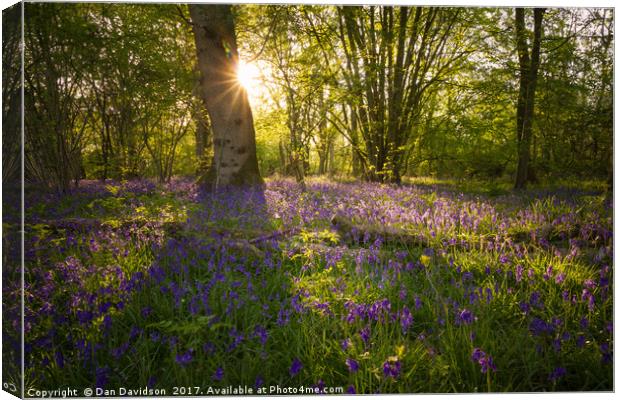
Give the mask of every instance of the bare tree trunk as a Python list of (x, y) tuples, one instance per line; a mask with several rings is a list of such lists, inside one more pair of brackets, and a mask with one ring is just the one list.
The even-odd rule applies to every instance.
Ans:
[(290, 155), (290, 160), (291, 166), (295, 175), (296, 181), (300, 187), (300, 189), (304, 192), (306, 191), (305, 176), (304, 169), (303, 158), (299, 152), (292, 152)]
[(327, 151), (324, 149), (317, 149), (317, 151), (319, 158), (319, 163), (318, 174), (321, 175), (325, 174), (326, 170), (327, 158)]
[(332, 137), (329, 143), (328, 150), (327, 165), (327, 169), (330, 179), (334, 176), (336, 168), (335, 163), (335, 138)]
[(543, 30), (542, 21), (545, 9), (539, 8), (534, 9), (534, 37), (532, 42), (531, 57), (527, 41), (528, 34), (525, 23), (525, 10), (521, 8), (515, 8), (515, 17), (516, 38), (520, 69), (519, 96), (517, 106), (517, 141), (518, 161), (515, 188), (520, 189), (525, 188), (528, 180), (528, 173), (530, 160), (532, 133), (532, 127), (536, 86), (540, 59), (540, 47)]
[(285, 145), (282, 140), (283, 139), (280, 139), (279, 144), (279, 154), (280, 168), (280, 172), (282, 175), (286, 175), (288, 169), (287, 164), (288, 166), (287, 159), (287, 150)]
[(238, 80), (236, 74), (238, 63), (238, 56), (234, 23), (230, 5), (208, 5), (190, 4), (189, 9), (192, 20), (198, 59), (198, 66), (202, 75), (201, 86), (214, 137), (214, 156), (210, 172), (205, 175), (203, 181), (206, 186), (213, 188), (232, 185), (254, 185), (263, 183), (259, 173), (256, 151), (255, 133), (252, 114), (248, 99), (247, 93)]

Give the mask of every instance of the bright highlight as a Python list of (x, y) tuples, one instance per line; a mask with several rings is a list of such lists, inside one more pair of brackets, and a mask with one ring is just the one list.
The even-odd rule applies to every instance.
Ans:
[(254, 97), (258, 94), (259, 88), (259, 84), (260, 72), (256, 65), (251, 63), (247, 64), (241, 61), (238, 66), (237, 73), (237, 78), (239, 82), (248, 92), (249, 96)]

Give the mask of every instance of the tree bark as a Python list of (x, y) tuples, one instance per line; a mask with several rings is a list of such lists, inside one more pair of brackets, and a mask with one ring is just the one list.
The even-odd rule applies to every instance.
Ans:
[[(196, 127), (195, 137), (196, 143), (195, 153), (201, 164), (202, 164), (207, 149), (210, 145), (209, 131), (210, 129), (208, 120), (205, 114), (205, 102), (202, 95), (201, 79), (197, 79), (193, 90), (193, 94), (195, 102), (193, 112), (193, 116)], [(196, 66), (195, 71), (196, 75), (200, 78), (200, 72)]]
[(536, 87), (540, 60), (540, 48), (543, 31), (542, 22), (545, 8), (534, 8), (534, 37), (532, 43), (531, 56), (528, 47), (527, 38), (528, 34), (525, 23), (525, 8), (515, 8), (515, 24), (517, 48), (519, 60), (520, 73), (519, 84), (519, 95), (517, 105), (516, 129), (518, 162), (515, 183), (515, 189), (523, 189), (527, 185), (532, 137), (532, 128)]
[(238, 80), (236, 75), (239, 58), (237, 49), (234, 20), (230, 5), (208, 5), (190, 4), (189, 9), (192, 21), (198, 59), (198, 64), (201, 74), (201, 86), (214, 137), (214, 157), (209, 172), (202, 178), (205, 186), (214, 189), (225, 186), (240, 185), (255, 185), (263, 183), (258, 167), (253, 119), (247, 93)]

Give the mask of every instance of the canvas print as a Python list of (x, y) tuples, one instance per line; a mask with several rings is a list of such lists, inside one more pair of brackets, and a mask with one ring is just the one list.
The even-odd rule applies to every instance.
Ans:
[(453, 7), (428, 5), (67, 3), (35, 1), (15, 4), (2, 12), (2, 346), (3, 390), (17, 397), (188, 396), (613, 391), (613, 127), (614, 9), (606, 8)]

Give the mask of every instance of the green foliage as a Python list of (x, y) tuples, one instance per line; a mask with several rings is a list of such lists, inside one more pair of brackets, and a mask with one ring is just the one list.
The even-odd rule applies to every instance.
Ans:
[[(263, 175), (299, 173), (297, 157), (305, 175), (351, 175), (368, 179), (399, 181), (403, 175), (507, 182), (515, 173), (517, 157), (515, 109), (519, 73), (514, 41), (513, 10), (505, 8), (360, 7), (257, 5), (234, 6), (240, 58), (259, 70), (252, 96), (259, 166)], [(177, 174), (195, 174), (210, 157), (199, 160), (197, 146), (206, 154), (212, 153), (209, 133), (200, 141), (196, 140), (197, 119), (206, 118), (197, 89), (196, 57), (192, 27), (187, 22), (187, 6), (165, 5), (28, 3), (26, 9), (25, 39), (26, 109), (26, 174), (29, 181), (44, 182), (65, 192), (78, 179), (153, 177), (164, 183)], [(565, 177), (612, 177), (613, 15), (609, 9), (548, 9), (543, 21), (545, 33), (536, 98), (531, 153), (530, 179), (544, 182)], [(6, 124), (16, 124), (10, 118), (16, 91), (4, 90)], [(7, 41), (6, 64), (13, 61), (15, 41)], [(6, 173), (15, 176), (15, 158), (6, 158)], [(428, 30), (415, 29), (428, 21)]]
[(166, 182), (174, 172), (183, 172), (188, 169), (175, 169), (175, 158), (179, 156), (179, 143), (191, 129), (194, 54), (191, 29), (179, 22), (174, 6), (160, 5), (68, 4), (29, 3), (26, 7), (26, 111), (29, 131), (26, 153), (28, 159), (27, 175), (29, 180), (48, 183), (66, 191), (71, 180), (86, 178), (124, 178), (154, 175)]
[(255, 118), (256, 141), (257, 153), (260, 173), (264, 176), (268, 176), (281, 171), (281, 163), (280, 144), (284, 141), (287, 136), (287, 130), (285, 118), (282, 113), (275, 110), (258, 113)]

